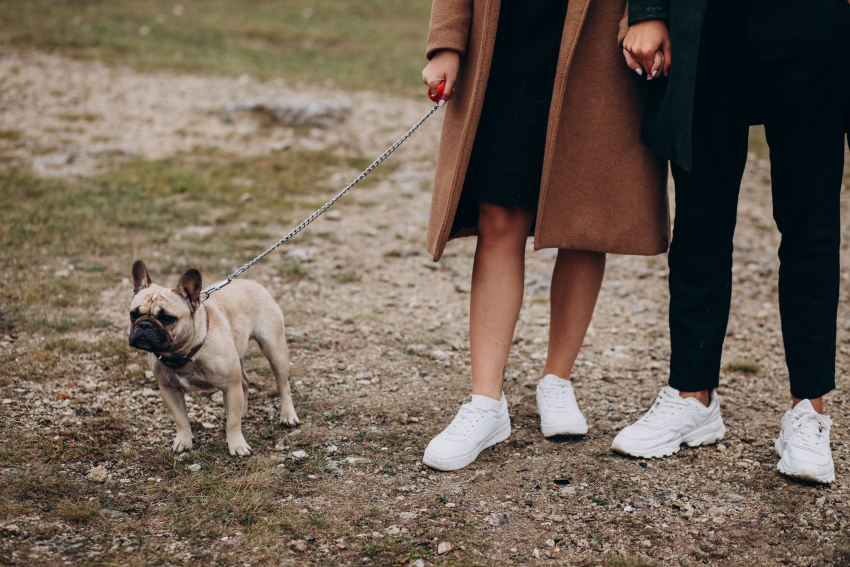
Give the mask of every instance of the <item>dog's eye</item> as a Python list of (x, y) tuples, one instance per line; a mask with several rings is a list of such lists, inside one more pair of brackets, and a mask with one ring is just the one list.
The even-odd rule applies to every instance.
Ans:
[(130, 312), (130, 318), (131, 322), (134, 322), (140, 317), (140, 313), (136, 312), (132, 312), (131, 314)]
[(177, 319), (176, 317), (163, 313), (161, 313), (158, 317), (159, 320), (164, 324), (168, 325), (174, 323)]

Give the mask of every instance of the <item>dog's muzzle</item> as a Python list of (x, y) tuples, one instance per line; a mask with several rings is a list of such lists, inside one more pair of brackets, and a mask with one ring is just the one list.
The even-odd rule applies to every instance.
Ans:
[(149, 318), (142, 318), (135, 322), (129, 334), (128, 342), (130, 347), (149, 352), (167, 352), (171, 346), (171, 342), (164, 330), (158, 323)]

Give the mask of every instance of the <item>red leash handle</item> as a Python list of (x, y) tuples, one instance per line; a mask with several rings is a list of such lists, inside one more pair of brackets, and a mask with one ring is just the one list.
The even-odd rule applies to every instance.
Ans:
[(445, 81), (441, 81), (438, 86), (435, 94), (431, 93), (430, 87), (428, 87), (427, 94), (428, 98), (434, 102), (439, 102), (441, 99), (444, 91), (445, 85)]

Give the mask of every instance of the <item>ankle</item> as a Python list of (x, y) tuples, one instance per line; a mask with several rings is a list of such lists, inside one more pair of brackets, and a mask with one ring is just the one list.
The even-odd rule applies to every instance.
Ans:
[(679, 394), (683, 399), (691, 398), (695, 399), (707, 407), (710, 405), (711, 397), (711, 390), (703, 390), (696, 392), (688, 392), (680, 391)]
[[(818, 398), (810, 399), (809, 400), (814, 410), (819, 414), (823, 414), (823, 396)], [(792, 408), (796, 407), (803, 399), (792, 397)]]

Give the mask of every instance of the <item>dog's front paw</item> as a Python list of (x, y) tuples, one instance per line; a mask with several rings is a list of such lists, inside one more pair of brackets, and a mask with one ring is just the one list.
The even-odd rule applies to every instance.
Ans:
[(247, 443), (245, 439), (240, 435), (238, 439), (236, 439), (232, 442), (228, 440), (228, 446), (231, 457), (232, 456), (246, 457), (252, 454), (252, 449)]
[(290, 427), (294, 427), (300, 424), (300, 420), (297, 415), (293, 407), (293, 409), (286, 411), (281, 411), (280, 424), (282, 424)]
[(172, 450), (175, 453), (181, 453), (192, 450), (193, 446), (193, 438), (191, 434), (186, 435), (178, 433), (175, 438), (173, 443)]

